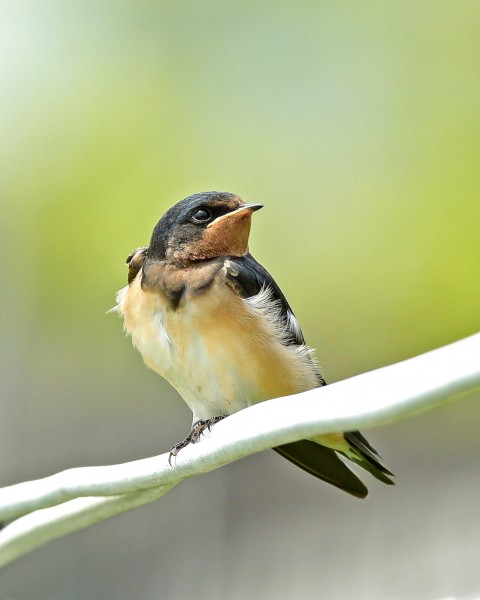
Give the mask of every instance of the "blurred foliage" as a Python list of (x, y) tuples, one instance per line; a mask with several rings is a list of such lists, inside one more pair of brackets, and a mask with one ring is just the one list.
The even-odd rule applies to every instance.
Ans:
[[(478, 328), (480, 240), (478, 78), (478, 6), (474, 3), (426, 2), (415, 7), (373, 3), (369, 9), (355, 3), (301, 3), (297, 6), (241, 3), (186, 3), (181, 10), (168, 3), (106, 3), (101, 4), (29, 6), (4, 8), (11, 21), (6, 40), (10, 52), (4, 55), (6, 88), (2, 118), (2, 209), (8, 247), (14, 245), (20, 286), (24, 287), (35, 336), (46, 330), (88, 336), (106, 326), (101, 313), (112, 304), (113, 290), (125, 282), (121, 264), (130, 249), (146, 242), (153, 225), (165, 209), (185, 195), (204, 189), (228, 189), (267, 206), (255, 220), (251, 249), (275, 273), (300, 316), (308, 338), (321, 348), (320, 356), (335, 377), (391, 361), (462, 336)], [(9, 288), (13, 305), (20, 291)], [(11, 315), (7, 324), (17, 328)]]
[[(480, 284), (480, 167), (479, 2), (441, 0), (405, 3), (340, 1), (248, 2), (42, 1), (2, 3), (0, 70), (2, 85), (0, 120), (0, 236), (4, 266), (0, 342), (5, 401), (11, 403), (10, 448), (27, 471), (30, 457), (14, 432), (31, 432), (36, 447), (44, 443), (43, 460), (51, 468), (65, 466), (65, 448), (77, 440), (76, 461), (119, 459), (118, 448), (110, 444), (138, 428), (135, 449), (125, 447), (125, 459), (143, 454), (141, 413), (173, 436), (187, 429), (190, 416), (173, 392), (147, 369), (122, 335), (120, 320), (104, 313), (114, 304), (114, 292), (126, 283), (124, 260), (131, 249), (146, 243), (157, 219), (170, 205), (188, 194), (207, 189), (225, 189), (266, 205), (255, 217), (250, 248), (283, 287), (330, 381), (390, 363), (473, 333), (479, 328)], [(458, 432), (458, 448), (471, 448), (473, 437), (471, 412), (439, 413), (438, 422), (451, 423)], [(420, 444), (415, 425), (404, 431), (409, 445)], [(436, 428), (424, 439), (438, 445)], [(168, 399), (158, 409), (153, 400), (159, 394)], [(102, 430), (111, 436), (103, 446), (98, 437)], [(150, 441), (152, 453), (158, 447), (155, 433)], [(45, 442), (58, 434), (55, 449)], [(103, 411), (116, 416), (103, 421)]]

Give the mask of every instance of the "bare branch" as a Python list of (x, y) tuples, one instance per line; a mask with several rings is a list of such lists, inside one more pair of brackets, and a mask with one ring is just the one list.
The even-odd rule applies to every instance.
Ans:
[(159, 498), (186, 478), (204, 473), (259, 451), (297, 440), (330, 433), (368, 428), (387, 424), (437, 406), (442, 403), (480, 389), (480, 333), (471, 337), (414, 358), (311, 391), (258, 404), (233, 415), (215, 426), (210, 436), (202, 439), (202, 443), (182, 449), (173, 467), (168, 464), (167, 454), (120, 465), (71, 469), (44, 479), (17, 484), (0, 490), (0, 519), (9, 519), (39, 511), (20, 518), (0, 532), (0, 566), (53, 539)]

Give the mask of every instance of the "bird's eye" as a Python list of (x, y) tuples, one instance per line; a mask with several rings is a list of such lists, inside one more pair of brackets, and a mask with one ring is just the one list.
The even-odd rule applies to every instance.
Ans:
[(209, 210), (204, 208), (202, 208), (197, 210), (193, 213), (192, 218), (194, 222), (203, 223), (208, 222), (211, 218), (211, 214)]

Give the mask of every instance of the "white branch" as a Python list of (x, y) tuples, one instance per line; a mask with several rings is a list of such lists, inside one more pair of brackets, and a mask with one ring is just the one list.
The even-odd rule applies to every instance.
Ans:
[(0, 532), (0, 566), (55, 538), (159, 498), (186, 478), (204, 473), (256, 452), (297, 440), (325, 434), (383, 425), (434, 407), (446, 401), (480, 389), (480, 333), (471, 337), (412, 359), (357, 376), (326, 387), (258, 404), (238, 413), (215, 425), (210, 436), (203, 438), (201, 443), (182, 449), (173, 466), (168, 465), (168, 454), (114, 466), (76, 468), (39, 480), (17, 484), (0, 490), (0, 520), (22, 517)]
[(15, 521), (1, 532), (0, 555), (0, 567), (20, 557), (38, 547), (57, 538), (84, 528), (128, 510), (147, 504), (166, 494), (174, 485), (154, 488), (140, 492), (105, 498), (77, 498), (50, 509), (38, 510)]

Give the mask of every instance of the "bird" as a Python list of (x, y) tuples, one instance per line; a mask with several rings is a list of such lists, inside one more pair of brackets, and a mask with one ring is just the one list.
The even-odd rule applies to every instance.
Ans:
[[(263, 208), (263, 204), (246, 202), (236, 194), (219, 191), (208, 191), (191, 195), (176, 203), (163, 215), (155, 226), (148, 246), (137, 248), (127, 256), (128, 285), (118, 292), (115, 310), (123, 319), (124, 329), (141, 354), (146, 365), (167, 380), (180, 394), (193, 413), (192, 429), (186, 438), (172, 447), (169, 460), (190, 443), (198, 442), (203, 432), (225, 417), (254, 404), (278, 397), (287, 396), (326, 385), (313, 350), (307, 344), (297, 320), (287, 300), (273, 277), (249, 252), (249, 238), (253, 213)], [(363, 498), (369, 493), (367, 487), (340, 457), (348, 459), (386, 484), (393, 484), (392, 474), (382, 463), (378, 453), (359, 431), (348, 431), (285, 444), (274, 448), (277, 453), (310, 474), (356, 497)]]

